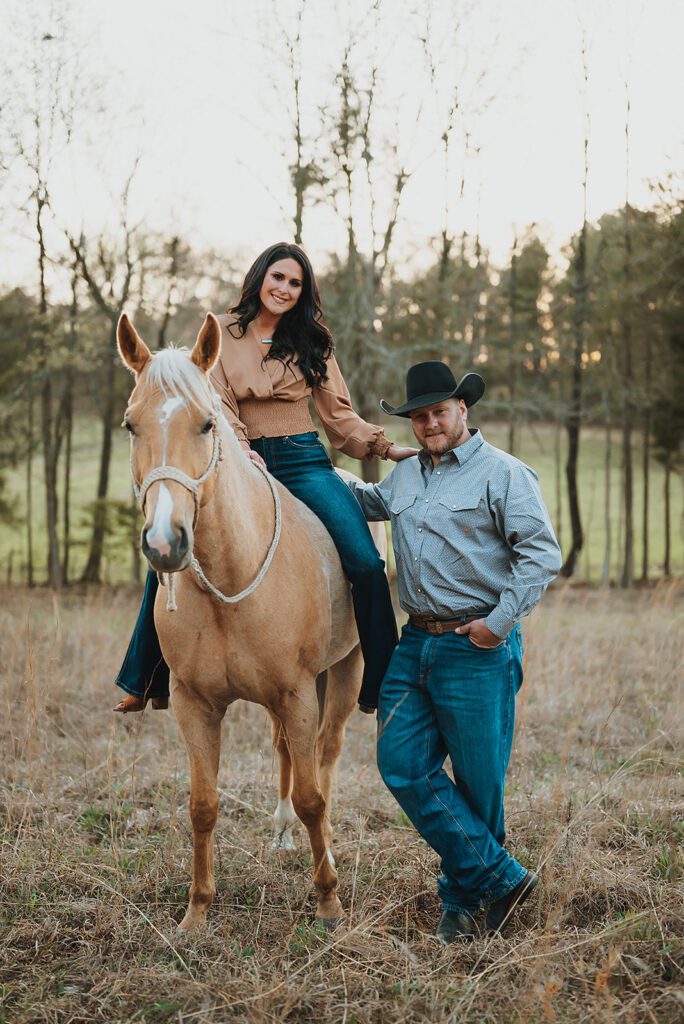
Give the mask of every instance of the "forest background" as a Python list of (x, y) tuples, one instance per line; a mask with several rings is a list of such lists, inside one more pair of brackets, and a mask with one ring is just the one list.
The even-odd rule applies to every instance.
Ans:
[[(540, 4), (351, 1), (337, 7), (318, 2), (201, 3), (191, 24), (175, 5), (143, 4), (116, 66), (104, 58), (112, 18), (101, 5), (32, 0), (2, 6), (12, 45), (5, 55), (0, 120), (0, 205), (7, 230), (0, 267), (0, 577), (10, 585), (141, 581), (140, 522), (130, 484), (126, 438), (118, 429), (131, 381), (117, 360), (114, 328), (125, 309), (151, 347), (192, 342), (206, 310), (222, 311), (234, 300), (249, 262), (269, 242), (287, 237), (307, 247), (319, 275), (325, 311), (357, 412), (404, 440), (378, 409), (378, 397), (400, 401), (407, 366), (422, 359), (445, 359), (457, 375), (474, 368), (487, 380), (487, 397), (472, 419), (497, 444), (535, 466), (562, 545), (565, 576), (626, 586), (680, 573), (684, 564), (682, 449), (684, 437), (684, 180), (676, 158), (677, 124), (670, 124), (671, 152), (651, 152), (653, 173), (645, 180), (640, 114), (644, 17), (676, 39), (677, 4), (544, 4), (546, 38), (512, 32), (511, 8), (519, 24), (542, 16)], [(574, 146), (569, 188), (560, 177), (554, 199), (562, 217), (515, 224), (517, 178), (500, 162), (492, 185), (488, 138), (505, 133), (512, 100), (523, 97), (535, 45), (552, 45), (554, 31), (564, 36), (548, 92), (574, 85), (574, 119), (559, 127)], [(611, 130), (620, 147), (619, 201), (591, 216), (593, 184), (600, 181), (605, 90), (615, 97)], [(528, 179), (551, 127), (539, 121), (516, 141), (515, 155), (528, 153)], [(157, 131), (140, 82), (164, 109), (179, 112), (176, 135)], [(231, 67), (244, 50), (250, 67), (218, 93), (209, 67)], [(160, 175), (159, 160), (167, 146), (192, 168), (182, 191), (172, 158)], [(184, 132), (188, 111), (201, 121), (212, 127), (201, 144)], [(172, 44), (191, 25), (185, 67)], [(372, 480), (386, 468), (376, 463), (348, 466)], [(495, 231), (486, 203), (512, 213)], [(200, 226), (203, 218), (227, 217), (217, 236)], [(223, 204), (213, 210), (217, 170)], [(171, 81), (160, 70), (175, 56)], [(611, 38), (613, 61), (600, 49)]]

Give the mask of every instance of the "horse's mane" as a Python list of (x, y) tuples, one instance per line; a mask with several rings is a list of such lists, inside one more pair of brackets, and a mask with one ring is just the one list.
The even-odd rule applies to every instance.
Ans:
[(218, 402), (218, 396), (209, 377), (198, 368), (190, 359), (190, 351), (186, 346), (180, 347), (170, 346), (155, 353), (145, 369), (144, 386), (152, 390), (161, 390), (165, 396), (179, 397), (200, 408), (208, 404), (215, 407)]

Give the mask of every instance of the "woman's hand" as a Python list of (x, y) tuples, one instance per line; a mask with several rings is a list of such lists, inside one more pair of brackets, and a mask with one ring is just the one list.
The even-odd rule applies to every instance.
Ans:
[(261, 467), (262, 469), (267, 470), (266, 463), (260, 455), (248, 445), (242, 442), (241, 444), (244, 453), (248, 459)]
[(388, 450), (386, 457), (390, 460), (398, 463), (398, 462), (416, 455), (419, 453), (419, 449), (408, 447), (402, 447), (392, 444)]

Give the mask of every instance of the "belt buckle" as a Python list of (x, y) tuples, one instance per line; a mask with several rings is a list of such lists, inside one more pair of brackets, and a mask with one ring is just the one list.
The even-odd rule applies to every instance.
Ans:
[(443, 632), (443, 626), (441, 621), (437, 621), (432, 624), (433, 626), (433, 630), (435, 635), (441, 635)]

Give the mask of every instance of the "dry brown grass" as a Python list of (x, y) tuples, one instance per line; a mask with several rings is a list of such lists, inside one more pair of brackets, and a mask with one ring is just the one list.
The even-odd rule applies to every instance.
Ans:
[(69, 595), (56, 602), (47, 593), (3, 592), (1, 605), (3, 741), (2, 784), (2, 956), (0, 966), (0, 1022), (329, 1021), (674, 1022), (684, 1016), (682, 745), (683, 590), (672, 585), (631, 595), (556, 588), (527, 625), (528, 673), (521, 695), (507, 806), (511, 846), (524, 863), (543, 866), (539, 898), (529, 901), (506, 937), (443, 950), (430, 935), (438, 915), (435, 858), (410, 827), (381, 783), (374, 766), (373, 725), (362, 715), (353, 716), (341, 768), (334, 816), (342, 901), (349, 912), (348, 925), (331, 935), (314, 928), (309, 849), (302, 831), (297, 854), (273, 861), (267, 853), (274, 802), (274, 768), (265, 716), (256, 706), (235, 705), (225, 725), (217, 851), (218, 894), (206, 933), (189, 941), (174, 932), (185, 906), (190, 867), (187, 761), (170, 712), (114, 720), (111, 678), (127, 639), (137, 598), (128, 592)]

